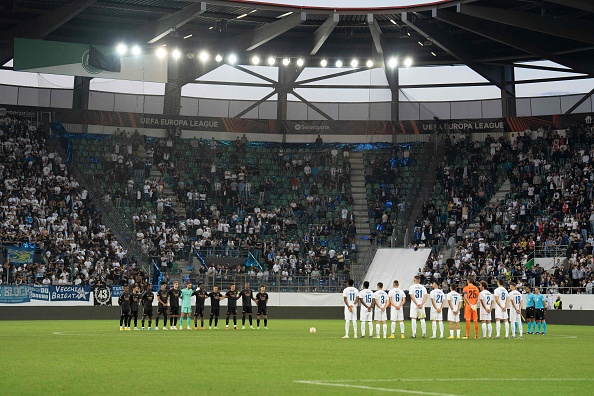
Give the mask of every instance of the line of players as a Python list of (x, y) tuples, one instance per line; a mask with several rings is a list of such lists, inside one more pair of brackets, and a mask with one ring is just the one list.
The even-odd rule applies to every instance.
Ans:
[(264, 285), (260, 286), (260, 290), (254, 298), (252, 291), (249, 287), (249, 283), (245, 283), (243, 290), (237, 292), (235, 284), (230, 285), (230, 289), (223, 295), (215, 285), (210, 293), (205, 290), (201, 282), (194, 291), (191, 283), (187, 283), (184, 289), (179, 289), (179, 282), (175, 281), (172, 288), (168, 289), (166, 282), (162, 282), (158, 291), (154, 294), (150, 289), (141, 294), (138, 286), (134, 286), (131, 294), (127, 285), (117, 301), (120, 306), (120, 331), (131, 331), (131, 321), (134, 320), (134, 330), (140, 330), (137, 326), (140, 305), (143, 305), (142, 330), (145, 330), (145, 321), (148, 317), (148, 330), (152, 330), (153, 310), (153, 302), (156, 296), (158, 305), (154, 330), (159, 330), (159, 319), (163, 316), (163, 330), (167, 330), (167, 317), (169, 316), (170, 330), (183, 330), (183, 321), (187, 319), (187, 329), (191, 331), (192, 297), (195, 297), (194, 330), (198, 330), (198, 316), (200, 320), (200, 329), (204, 330), (205, 299), (210, 298), (209, 330), (211, 329), (214, 321), (214, 329), (218, 329), (221, 301), (227, 299), (226, 329), (229, 329), (230, 316), (233, 318), (233, 326), (237, 331), (237, 301), (242, 298), (242, 329), (245, 329), (246, 316), (248, 317), (250, 329), (254, 329), (252, 315), (252, 301), (257, 304), (257, 329), (260, 329), (260, 323), (262, 318), (266, 330), (268, 323), (267, 305), (269, 297)]
[[(432, 323), (432, 339), (437, 338), (437, 327), (439, 327), (440, 337), (444, 339), (443, 311), (447, 306), (450, 331), (449, 339), (461, 338), (460, 315), (462, 304), (464, 304), (464, 318), (466, 322), (466, 335), (463, 339), (470, 339), (470, 323), (474, 321), (475, 335), (478, 339), (478, 312), (480, 307), (480, 318), (483, 338), (492, 338), (492, 312), (494, 311), (496, 326), (496, 339), (501, 338), (501, 320), (505, 324), (505, 339), (509, 338), (510, 326), (511, 322), (511, 338), (516, 338), (516, 331), (522, 339), (522, 294), (518, 291), (515, 283), (510, 283), (510, 292), (505, 288), (501, 280), (498, 281), (498, 287), (491, 293), (486, 282), (481, 282), (478, 289), (474, 284), (474, 279), (468, 278), (462, 294), (458, 293), (455, 285), (451, 284), (449, 293), (444, 293), (437, 282), (433, 283), (431, 293), (421, 284), (419, 276), (415, 276), (413, 285), (409, 289), (411, 326), (412, 330), (411, 338), (417, 338), (417, 319), (421, 323), (422, 337), (426, 339), (425, 302), (430, 299), (430, 319)], [(348, 280), (348, 286), (343, 292), (345, 323), (345, 338), (349, 338), (350, 323), (352, 323), (355, 338), (357, 338), (357, 304), (360, 304), (361, 338), (365, 338), (367, 322), (369, 331), (369, 338), (373, 337), (373, 314), (376, 324), (375, 338), (380, 338), (380, 324), (383, 329), (383, 338), (395, 338), (396, 322), (400, 323), (400, 336), (405, 339), (404, 306), (407, 297), (404, 291), (400, 289), (398, 280), (393, 282), (393, 288), (386, 293), (381, 282), (377, 284), (377, 290), (374, 292), (369, 289), (369, 282), (364, 282), (362, 291), (358, 291), (354, 286), (353, 280)], [(526, 287), (526, 314), (528, 322), (528, 334), (546, 334), (546, 300), (537, 287), (534, 293)], [(388, 307), (390, 309), (391, 331), (388, 337), (387, 320)], [(457, 334), (454, 338), (454, 328)]]

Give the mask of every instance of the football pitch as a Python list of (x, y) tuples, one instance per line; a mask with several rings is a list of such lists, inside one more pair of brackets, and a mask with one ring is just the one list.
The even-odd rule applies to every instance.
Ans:
[[(119, 331), (118, 321), (0, 321), (0, 393), (4, 395), (36, 394), (51, 395), (187, 394), (282, 395), (320, 394), (342, 395), (382, 393), (422, 395), (558, 395), (591, 393), (594, 386), (592, 359), (594, 333), (592, 327), (548, 325), (548, 336), (524, 335), (523, 339), (508, 340), (388, 339), (343, 339), (345, 322), (337, 320), (272, 320), (268, 330), (227, 330), (219, 322), (219, 330), (147, 331)], [(312, 325), (317, 328), (317, 334), (310, 334), (309, 329)], [(410, 322), (406, 321), (406, 333), (410, 336)]]

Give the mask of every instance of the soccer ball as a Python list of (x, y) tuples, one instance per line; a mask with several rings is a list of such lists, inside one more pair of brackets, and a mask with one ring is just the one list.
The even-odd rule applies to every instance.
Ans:
[(316, 329), (315, 327), (311, 327), (309, 330), (311, 334), (315, 334), (316, 333)]

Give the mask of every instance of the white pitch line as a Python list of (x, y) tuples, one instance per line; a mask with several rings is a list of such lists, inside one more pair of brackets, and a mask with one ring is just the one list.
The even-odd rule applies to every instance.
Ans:
[(358, 382), (448, 382), (471, 381), (594, 381), (594, 378), (418, 378), (416, 379), (408, 378), (402, 379), (365, 379), (355, 380), (351, 379), (343, 380), (320, 380), (296, 381), (294, 382), (315, 384), (324, 383), (335, 383)]
[(360, 385), (344, 384), (344, 383), (309, 381), (295, 381), (293, 382), (306, 384), (327, 386), (340, 387), (359, 389), (378, 391), (397, 393), (414, 394), (418, 395), (433, 396), (458, 396), (458, 395), (442, 393), (428, 392), (411, 390), (401, 389), (385, 388)]

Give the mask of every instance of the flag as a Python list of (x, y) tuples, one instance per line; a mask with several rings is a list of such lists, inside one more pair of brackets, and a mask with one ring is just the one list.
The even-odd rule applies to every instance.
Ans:
[(8, 246), (7, 249), (7, 259), (9, 263), (16, 264), (29, 264), (33, 263), (35, 248), (28, 248), (13, 246)]
[(533, 265), (535, 264), (534, 253), (532, 252), (526, 256), (526, 261), (524, 262), (524, 266), (526, 269), (530, 269), (535, 266)]

